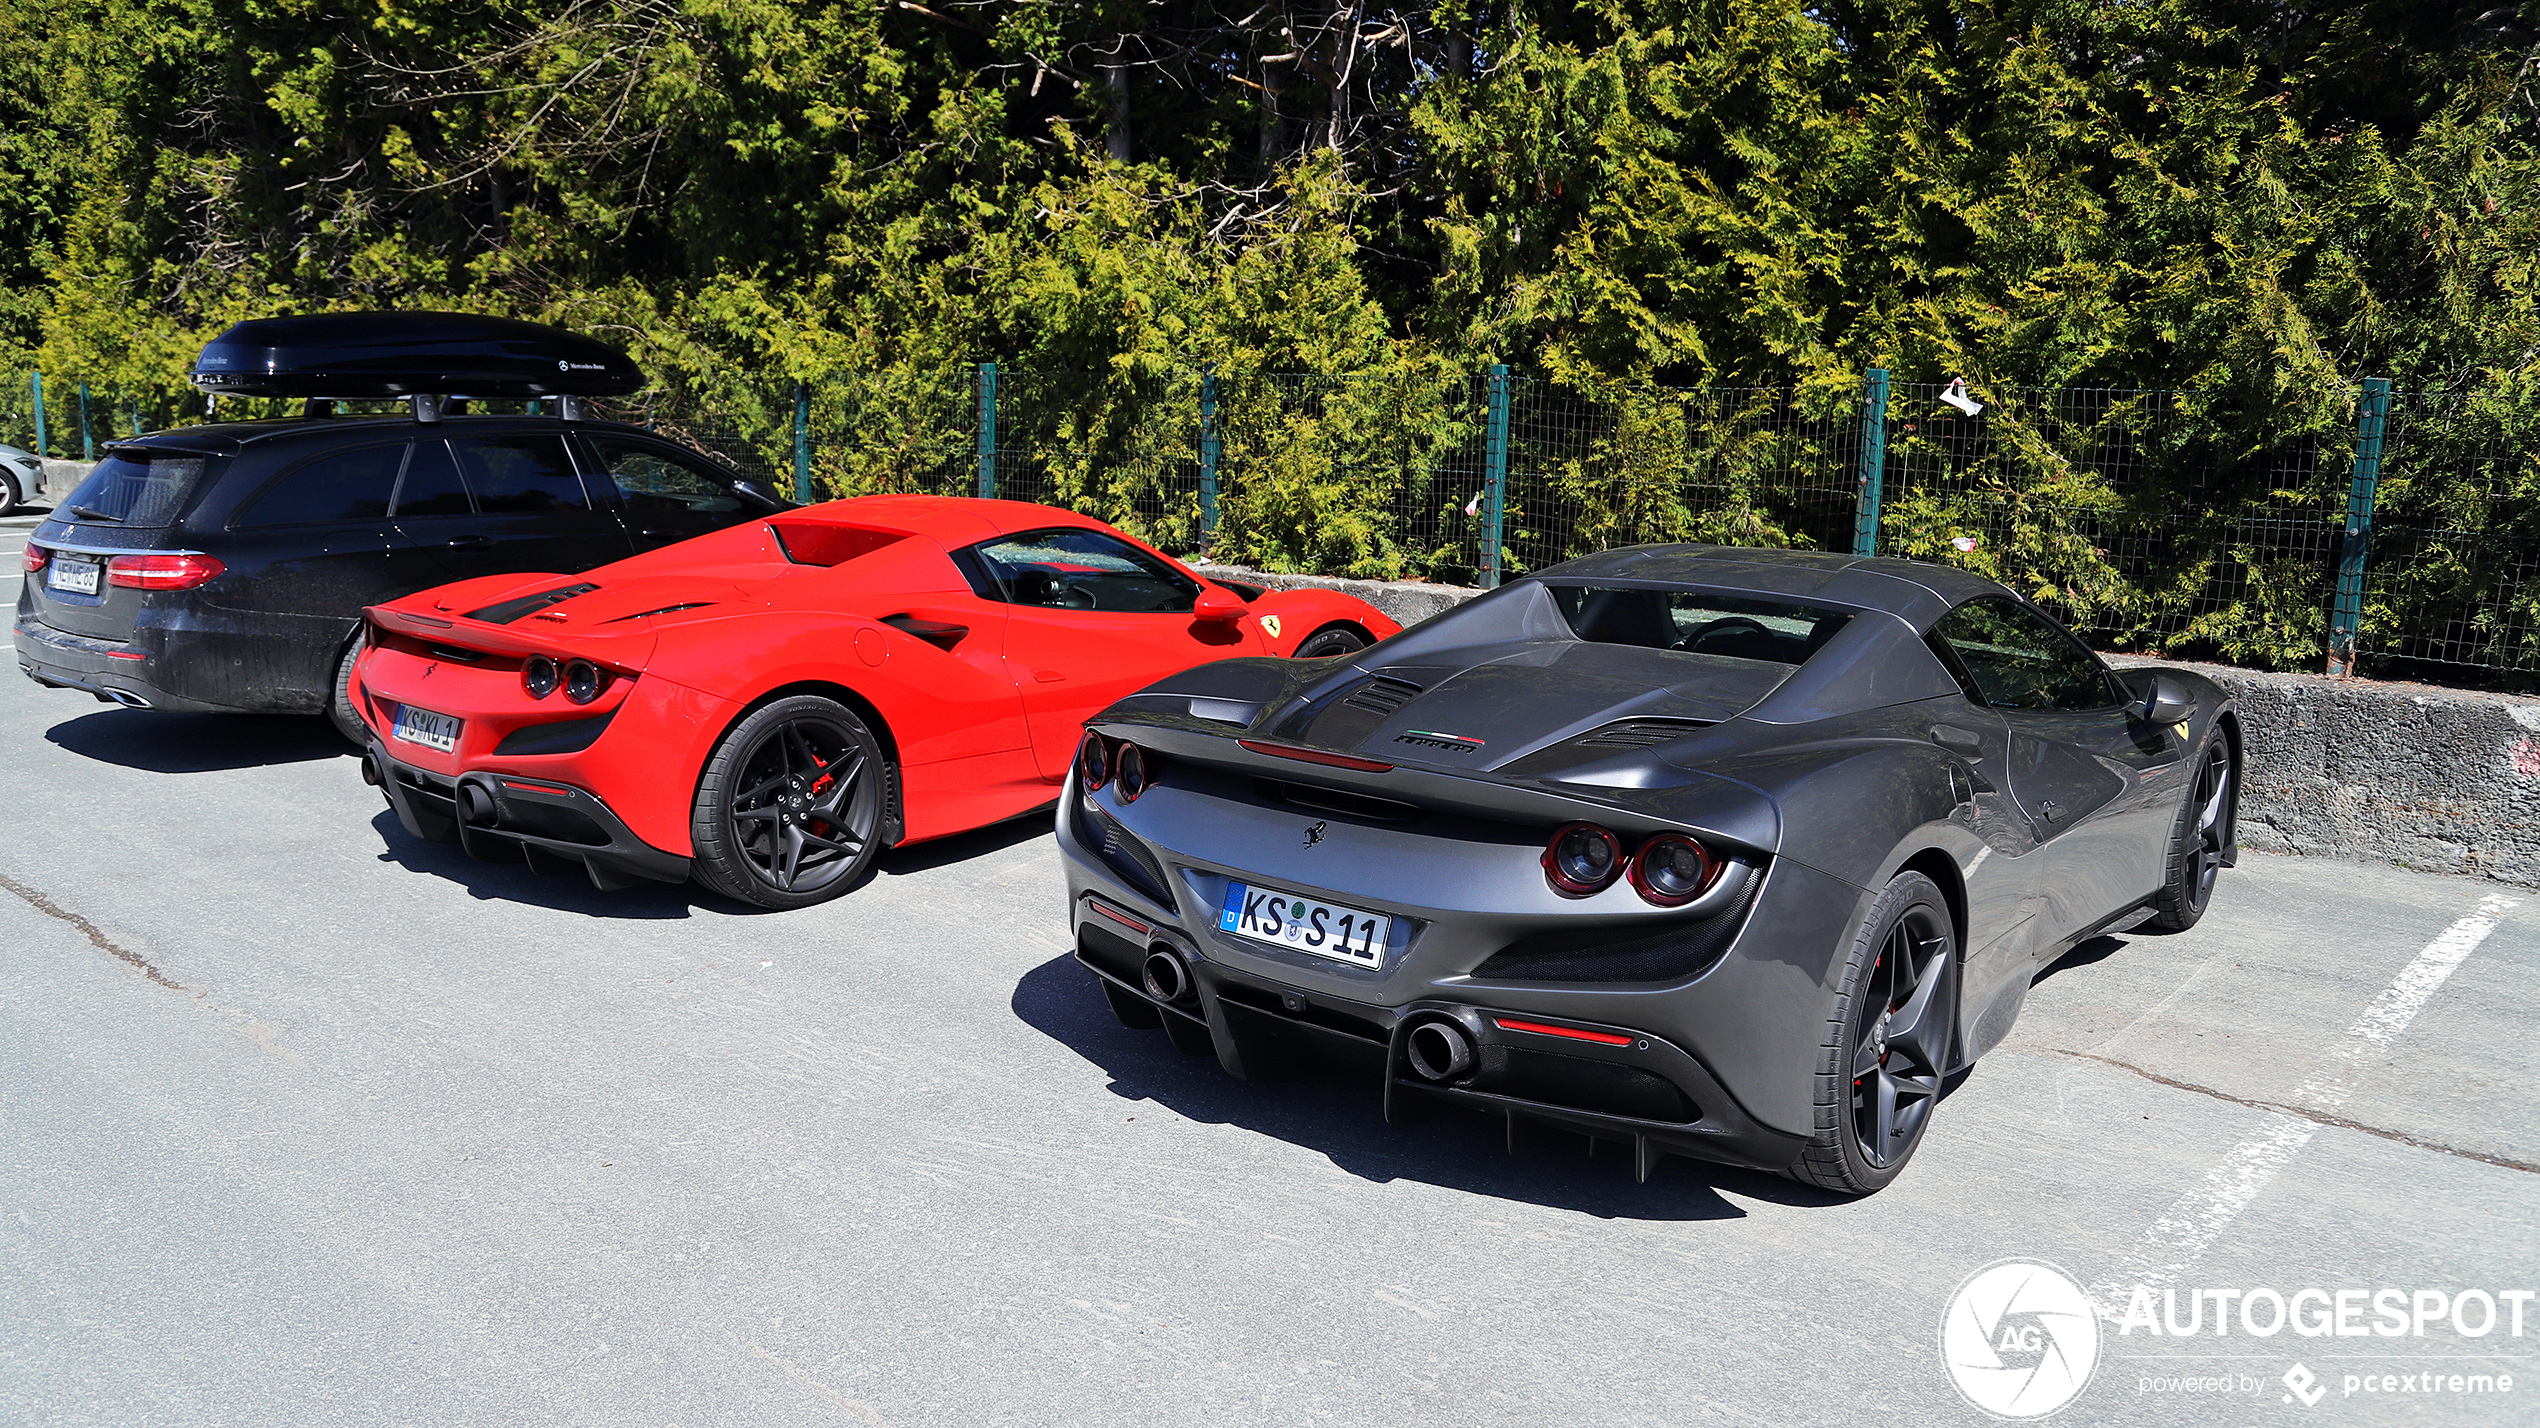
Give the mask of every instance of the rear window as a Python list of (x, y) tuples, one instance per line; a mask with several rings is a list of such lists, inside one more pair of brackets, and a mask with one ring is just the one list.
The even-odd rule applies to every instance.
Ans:
[(186, 452), (125, 449), (111, 451), (61, 505), (56, 514), (72, 520), (105, 522), (136, 527), (162, 527), (175, 522), (210, 466), (220, 459)]
[(1802, 664), (1850, 621), (1849, 613), (1792, 602), (1700, 591), (1562, 585), (1550, 587), (1555, 600), (1575, 635), (1587, 640), (1792, 665)]
[(241, 528), (379, 520), (386, 516), (406, 451), (404, 442), (324, 455), (293, 470), (258, 494), (233, 524)]
[(455, 439), (451, 443), (479, 511), (494, 513), (542, 512), (564, 509), (586, 509), (591, 505), (562, 437), (513, 437), (503, 438)]

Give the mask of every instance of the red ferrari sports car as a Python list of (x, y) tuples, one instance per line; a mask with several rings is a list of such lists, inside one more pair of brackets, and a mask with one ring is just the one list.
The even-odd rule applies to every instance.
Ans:
[(1328, 590), (1271, 591), (1207, 579), (1106, 525), (1060, 509), (964, 498), (877, 495), (794, 510), (575, 575), (506, 575), (455, 583), (368, 609), (367, 645), (352, 669), (353, 703), (371, 732), (364, 765), (410, 833), (552, 872), (582, 868), (600, 888), (685, 879), (771, 909), (807, 906), (847, 891), (883, 848), (975, 829), (1054, 802), (1088, 716), (1127, 694), (1197, 663), (1238, 655), (1317, 657), (1352, 653), (1399, 628), (1366, 602)]

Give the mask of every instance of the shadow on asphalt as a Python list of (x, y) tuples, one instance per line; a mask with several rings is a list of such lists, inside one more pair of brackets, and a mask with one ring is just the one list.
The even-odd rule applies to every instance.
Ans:
[[(81, 757), (135, 769), (166, 774), (203, 773), (350, 757), (356, 752), (324, 718), (309, 716), (179, 713), (107, 708), (54, 725), (45, 735), (51, 743)], [(51, 691), (64, 700), (90, 698), (74, 691)]]
[(2031, 986), (2041, 984), (2049, 978), (2064, 972), (2090, 967), (2115, 955), (2130, 945), (2124, 938), (2102, 935), (2078, 944), (2035, 976)]
[(1377, 1183), (1407, 1180), (1610, 1219), (1688, 1221), (1742, 1218), (1745, 1212), (1720, 1192), (1792, 1205), (1837, 1206), (1849, 1200), (1759, 1172), (1672, 1156), (1662, 1159), (1647, 1184), (1634, 1183), (1629, 1149), (1617, 1143), (1590, 1144), (1585, 1138), (1538, 1127), (1518, 1155), (1507, 1153), (1503, 1119), (1450, 1106), (1411, 1128), (1385, 1126), (1375, 1080), (1336, 1072), (1298, 1081), (1258, 1084), (1233, 1080), (1212, 1059), (1179, 1055), (1161, 1033), (1120, 1026), (1091, 976), (1066, 955), (1033, 968), (1018, 984), (1010, 1005), (1021, 1020), (1084, 1057), (1110, 1077), (1110, 1089), (1123, 1099), (1152, 1101), (1196, 1122), (1230, 1125), (1321, 1153), (1346, 1172)]
[(886, 852), (876, 862), (883, 875), (902, 876), (919, 873), (1011, 848), (1054, 833), (1053, 811), (1043, 808), (984, 828)]
[[(645, 883), (609, 893), (596, 889), (579, 871), (564, 875), (540, 875), (520, 861), (497, 862), (474, 859), (455, 844), (432, 843), (409, 834), (391, 811), (382, 808), (370, 822), (386, 845), (379, 858), (414, 872), (457, 882), (478, 900), (507, 900), (607, 918), (646, 920), (686, 919), (700, 908), (735, 915), (764, 915), (771, 910), (722, 897), (694, 884)], [(1044, 810), (983, 829), (885, 853), (841, 896), (850, 898), (877, 877), (915, 874), (1010, 848), (1051, 833), (1051, 816)]]
[(407, 832), (393, 811), (381, 807), (370, 822), (386, 845), (378, 858), (415, 873), (438, 877), (462, 886), (470, 896), (482, 901), (505, 900), (598, 917), (628, 920), (671, 920), (692, 917), (699, 899), (711, 899), (714, 910), (756, 914), (765, 910), (715, 897), (693, 884), (646, 883), (613, 892), (598, 890), (579, 869), (569, 875), (542, 875), (531, 871), (523, 861), (499, 862), (473, 859), (455, 843), (442, 844), (420, 839)]

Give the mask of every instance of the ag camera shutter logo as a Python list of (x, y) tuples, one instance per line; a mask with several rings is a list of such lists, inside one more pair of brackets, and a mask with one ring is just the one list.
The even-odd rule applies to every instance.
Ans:
[(2100, 1328), (2095, 1311), (2079, 1284), (2055, 1265), (2039, 1261), (2007, 1258), (1979, 1269), (1960, 1285), (1946, 1307), (1940, 1326), (1940, 1351), (1953, 1385), (1971, 1405), (1991, 1415), (2011, 1419), (2040, 1419), (2070, 1404), (2090, 1382), (2101, 1355)]

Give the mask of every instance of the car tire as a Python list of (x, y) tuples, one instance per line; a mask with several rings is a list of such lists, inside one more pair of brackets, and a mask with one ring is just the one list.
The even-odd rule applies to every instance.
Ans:
[(358, 748), (366, 749), (370, 739), (369, 731), (359, 715), (352, 693), (356, 665), (364, 642), (357, 636), (338, 657), (330, 683), (327, 717), (338, 732)]
[(1936, 884), (1920, 873), (1906, 872), (1893, 879), (1874, 902), (1845, 958), (1818, 1055), (1813, 1134), (1799, 1159), (1785, 1172), (1795, 1180), (1847, 1195), (1866, 1195), (1891, 1184), (1917, 1149), (1939, 1100), (1951, 1054), (1958, 985), (1957, 938), (1946, 902)]
[(1332, 625), (1317, 631), (1302, 641), (1293, 653), (1291, 658), (1326, 658), (1352, 654), (1370, 647), (1372, 641), (1355, 628), (1344, 625)]
[(2192, 765), (2196, 771), (2173, 825), (2163, 883), (2154, 900), (2155, 915), (2149, 925), (2168, 931), (2186, 931), (2202, 919), (2231, 844), (2236, 823), (2239, 772), (2228, 741), (2218, 723), (2208, 734)]
[(855, 711), (825, 696), (797, 695), (776, 700), (751, 712), (726, 732), (709, 757), (699, 780), (692, 814), (693, 878), (711, 891), (762, 907), (787, 910), (826, 902), (856, 887), (880, 854), (892, 772), (879, 739)]
[(15, 513), (25, 498), (15, 477), (0, 471), (0, 518)]

